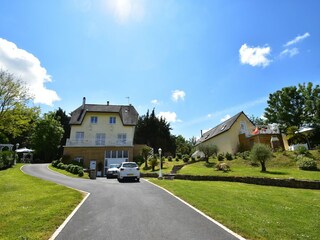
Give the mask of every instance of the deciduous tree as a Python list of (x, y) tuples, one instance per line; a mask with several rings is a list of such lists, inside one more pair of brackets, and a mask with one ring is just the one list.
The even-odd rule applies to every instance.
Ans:
[(218, 149), (217, 145), (205, 143), (203, 144), (201, 144), (198, 146), (198, 150), (204, 153), (205, 156), (205, 160), (208, 164), (209, 158), (209, 157), (213, 155), (217, 155), (218, 151)]
[(44, 114), (43, 118), (39, 119), (36, 123), (36, 125), (33, 133), (31, 139), (33, 149), (35, 149), (36, 153), (40, 157), (46, 162), (51, 162), (57, 156), (58, 150), (60, 143), (64, 131), (62, 126), (60, 122), (55, 119), (54, 113), (50, 112), (52, 113)]
[(25, 145), (28, 141), (28, 137), (29, 137), (33, 128), (33, 124), (39, 116), (41, 110), (37, 107), (29, 107), (28, 104), (32, 99), (32, 96), (28, 92), (26, 85), (21, 80), (17, 78), (12, 74), (6, 71), (0, 70), (0, 130), (1, 134), (0, 139), (3, 142), (11, 142), (13, 143), (18, 142)]
[(259, 162), (261, 166), (261, 172), (266, 172), (266, 162), (272, 158), (272, 152), (269, 146), (260, 143), (254, 145), (251, 151), (251, 155), (250, 159), (255, 162)]

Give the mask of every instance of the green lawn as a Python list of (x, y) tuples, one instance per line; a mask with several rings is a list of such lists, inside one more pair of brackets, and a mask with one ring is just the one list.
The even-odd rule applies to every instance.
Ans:
[(0, 201), (1, 205), (0, 212), (0, 239), (48, 239), (53, 233), (63, 222), (73, 210), (81, 201), (83, 197), (81, 193), (75, 190), (30, 176), (25, 174), (20, 171), (21, 163), (9, 169), (0, 171)]
[(305, 239), (314, 240), (319, 239), (320, 233), (319, 223), (320, 221), (320, 191), (274, 187), (260, 186), (239, 183), (217, 182), (188, 181), (184, 180), (163, 180), (151, 179), (151, 181), (167, 189), (216, 220), (223, 224), (235, 232), (248, 239)]
[[(164, 159), (163, 164), (162, 173), (166, 174), (171, 172), (172, 169), (174, 165), (180, 165), (185, 163), (181, 160), (176, 161), (174, 158), (171, 162), (167, 160), (169, 159)], [(159, 165), (155, 167), (155, 171), (152, 171), (151, 166), (150, 168), (150, 163), (148, 163), (148, 168), (146, 169), (144, 168), (145, 164), (144, 162), (140, 167), (140, 171), (143, 173), (158, 173), (159, 171)]]
[[(301, 170), (296, 166), (295, 156), (293, 152), (284, 152), (282, 153), (274, 153), (273, 159), (266, 163), (267, 168), (267, 172), (263, 173), (261, 172), (261, 168), (258, 166), (255, 167), (250, 164), (250, 160), (247, 160), (240, 158), (235, 159), (231, 161), (224, 160), (231, 168), (231, 171), (226, 173), (221, 171), (216, 171), (215, 166), (219, 161), (216, 159), (210, 158), (208, 165), (203, 161), (198, 162), (186, 165), (177, 174), (196, 175), (201, 175), (206, 176), (210, 175), (215, 176), (246, 176), (257, 177), (280, 178), (293, 178), (297, 179), (320, 180), (320, 171), (307, 171)], [(178, 161), (178, 162), (174, 160), (170, 162), (166, 159), (164, 166), (163, 173), (169, 173), (174, 165), (178, 165), (183, 164), (182, 160)], [(318, 167), (320, 170), (320, 155), (319, 151), (310, 151), (311, 155), (318, 160)], [(144, 165), (141, 165), (141, 172), (152, 172), (150, 168), (147, 170), (142, 169)], [(159, 172), (159, 167), (157, 167), (155, 172)]]
[(254, 167), (250, 165), (248, 160), (237, 159), (230, 161), (224, 161), (231, 167), (231, 171), (228, 172), (218, 171), (215, 169), (215, 165), (219, 162), (216, 160), (211, 160), (209, 165), (204, 162), (199, 162), (185, 166), (177, 174), (194, 175), (201, 175), (226, 176), (244, 176), (257, 177), (280, 178), (290, 178), (301, 179), (316, 180), (320, 180), (320, 171), (306, 171), (298, 169), (298, 167), (294, 166), (270, 166), (267, 162), (267, 172), (261, 172), (261, 167)]

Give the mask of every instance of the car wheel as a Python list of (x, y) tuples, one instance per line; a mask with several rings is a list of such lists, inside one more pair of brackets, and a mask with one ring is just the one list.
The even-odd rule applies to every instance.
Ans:
[(121, 182), (122, 182), (122, 179), (118, 178), (118, 181)]
[(139, 182), (140, 182), (140, 178), (137, 178), (136, 181)]

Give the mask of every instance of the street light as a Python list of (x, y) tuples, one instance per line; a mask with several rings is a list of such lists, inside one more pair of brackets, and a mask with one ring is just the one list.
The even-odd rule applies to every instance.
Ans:
[[(15, 151), (14, 156), (14, 165), (16, 165), (16, 156), (17, 152)], [(19, 143), (16, 143), (16, 150), (19, 148)]]
[(162, 165), (161, 167), (162, 163), (161, 165), (162, 162), (161, 157), (162, 149), (160, 148), (159, 147), (158, 151), (160, 158), (160, 168), (159, 175), (159, 179), (162, 179)]

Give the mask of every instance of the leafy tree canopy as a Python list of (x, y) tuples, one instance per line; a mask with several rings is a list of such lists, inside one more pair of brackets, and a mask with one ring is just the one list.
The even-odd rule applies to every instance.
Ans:
[(33, 149), (35, 149), (36, 153), (40, 158), (46, 162), (50, 162), (56, 158), (61, 139), (62, 139), (64, 131), (62, 126), (60, 122), (55, 119), (55, 114), (51, 112), (50, 113), (44, 114), (43, 118), (39, 119), (36, 123), (34, 131), (31, 137), (31, 141)]
[(19, 79), (14, 76), (14, 75), (0, 69), (0, 130), (1, 134), (0, 139), (1, 142), (10, 142), (14, 143), (18, 142), (25, 145), (28, 143), (28, 139), (34, 126), (34, 122), (38, 119), (41, 110), (37, 107), (28, 107), (29, 100), (32, 100), (32, 96), (29, 94), (25, 84)]
[(266, 117), (268, 123), (279, 123), (282, 130), (286, 130), (289, 126), (295, 126), (299, 127), (305, 124), (320, 125), (320, 89), (319, 85), (314, 86), (310, 81), (308, 84), (299, 84), (298, 87), (294, 86), (286, 87), (279, 90), (269, 95), (268, 106), (265, 110), (264, 116)]

